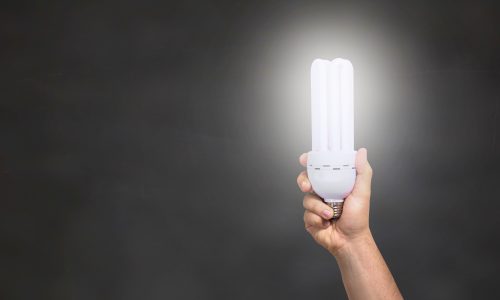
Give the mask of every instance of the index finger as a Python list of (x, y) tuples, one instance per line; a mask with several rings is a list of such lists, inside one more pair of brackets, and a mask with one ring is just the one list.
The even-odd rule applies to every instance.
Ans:
[(307, 153), (304, 153), (300, 155), (299, 160), (300, 164), (304, 167), (306, 167), (307, 163), (307, 159), (308, 155)]

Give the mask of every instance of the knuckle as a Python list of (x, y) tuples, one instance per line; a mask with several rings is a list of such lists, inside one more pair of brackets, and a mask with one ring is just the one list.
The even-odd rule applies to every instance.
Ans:
[(307, 225), (312, 226), (320, 226), (322, 223), (322, 221), (320, 217), (313, 213), (309, 211), (306, 211), (304, 214), (304, 221)]
[(372, 167), (368, 164), (367, 169), (368, 170), (366, 170), (368, 175), (372, 176), (373, 175), (373, 171)]
[(300, 182), (303, 176), (302, 172), (298, 174), (300, 175), (297, 176), (297, 182)]
[(310, 194), (306, 194), (303, 199), (303, 205), (305, 209), (309, 210), (311, 207), (311, 199), (312, 201)]
[(298, 185), (301, 190), (302, 190), (302, 183), (307, 180), (307, 176), (303, 173), (305, 172), (301, 172), (298, 176), (296, 180)]

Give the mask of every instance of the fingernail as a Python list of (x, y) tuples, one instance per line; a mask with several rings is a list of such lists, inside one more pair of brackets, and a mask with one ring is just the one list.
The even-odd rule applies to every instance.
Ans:
[(330, 225), (331, 224), (329, 220), (323, 220), (323, 226), (326, 227)]
[(327, 218), (331, 218), (332, 216), (332, 212), (329, 210), (325, 210), (321, 213)]

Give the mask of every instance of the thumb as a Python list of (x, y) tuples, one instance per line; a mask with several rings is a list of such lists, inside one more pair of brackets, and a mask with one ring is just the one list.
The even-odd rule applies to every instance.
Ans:
[(354, 187), (352, 193), (351, 193), (354, 197), (359, 198), (357, 197), (363, 198), (370, 197), (371, 193), (371, 185), (372, 175), (373, 171), (367, 159), (367, 148), (362, 148), (357, 151), (355, 166), (356, 164), (356, 172), (357, 174)]

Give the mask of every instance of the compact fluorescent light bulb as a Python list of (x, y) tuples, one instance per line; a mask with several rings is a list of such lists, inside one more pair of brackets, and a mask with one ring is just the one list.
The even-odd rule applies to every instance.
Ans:
[(341, 216), (344, 199), (350, 194), (354, 185), (356, 175), (355, 164), (354, 137), (353, 79), (353, 67), (350, 61), (342, 58), (337, 58), (331, 61), (320, 59), (313, 60), (311, 68), (312, 151), (308, 152), (307, 173), (314, 190), (334, 211), (333, 218), (337, 220)]

